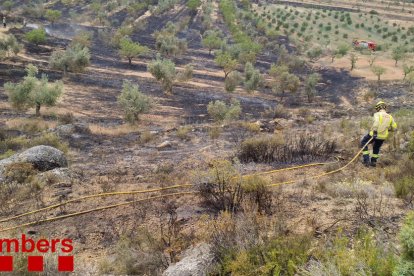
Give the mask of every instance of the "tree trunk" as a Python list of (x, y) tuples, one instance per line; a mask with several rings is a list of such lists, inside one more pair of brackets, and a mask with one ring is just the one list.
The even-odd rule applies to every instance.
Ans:
[(128, 57), (129, 64), (131, 67), (132, 63), (132, 58)]
[(39, 117), (40, 115), (40, 111), (41, 105), (40, 104), (36, 104), (36, 116)]
[(212, 49), (209, 49), (209, 55), (211, 55), (211, 53)]
[(226, 80), (230, 72), (228, 72), (224, 71), (225, 75), (224, 80)]

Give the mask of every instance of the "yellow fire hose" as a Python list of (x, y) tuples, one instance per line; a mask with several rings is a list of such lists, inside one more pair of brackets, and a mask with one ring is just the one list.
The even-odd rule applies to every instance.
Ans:
[[(175, 193), (160, 195), (132, 201), (99, 207), (87, 210), (45, 219), (27, 223), (7, 228), (0, 229), (0, 232), (8, 231), (24, 227), (66, 218), (72, 217), (89, 213), (118, 207), (161, 198), (166, 197), (193, 194), (196, 192), (178, 192)], [(59, 207), (66, 204), (86, 199), (116, 195), (126, 195), (155, 192), (172, 189), (190, 187), (194, 185), (190, 184), (183, 184), (181, 185), (177, 185), (161, 188), (136, 191), (103, 193), (85, 196), (69, 200), (64, 202), (28, 212), (1, 220), (0, 223), (12, 220), (43, 211)], [(316, 179), (342, 171), (355, 161), (362, 152), (363, 150), (373, 139), (372, 137), (357, 153), (350, 161), (340, 168), (327, 172), (312, 176), (306, 179)], [(316, 163), (274, 170), (255, 174), (245, 175), (244, 176), (269, 174), (277, 172), (298, 169), (307, 167), (323, 165), (337, 162)], [(280, 185), (296, 183), (299, 180), (292, 180), (278, 183), (269, 184), (268, 187), (280, 186)]]

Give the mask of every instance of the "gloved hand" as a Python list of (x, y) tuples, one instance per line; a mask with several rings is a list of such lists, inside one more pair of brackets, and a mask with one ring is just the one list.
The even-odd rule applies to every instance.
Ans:
[(373, 131), (373, 138), (376, 139), (377, 137), (377, 131)]

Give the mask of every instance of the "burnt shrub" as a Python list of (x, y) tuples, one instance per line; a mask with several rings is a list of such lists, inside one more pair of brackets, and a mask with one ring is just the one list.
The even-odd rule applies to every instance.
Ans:
[(332, 154), (336, 147), (335, 141), (327, 141), (320, 137), (308, 135), (303, 135), (296, 137), (285, 139), (279, 136), (273, 135), (262, 135), (256, 137), (250, 138), (246, 140), (241, 144), (238, 156), (241, 162), (251, 162), (264, 163), (277, 162), (282, 163), (307, 162), (325, 158)]
[(245, 208), (256, 210), (261, 213), (270, 213), (272, 201), (271, 193), (269, 190), (267, 181), (258, 176), (243, 177), (238, 171), (236, 167), (230, 161), (224, 160), (217, 160), (212, 162), (211, 167), (207, 172), (199, 173), (197, 177), (194, 181), (195, 186), (202, 201), (202, 205), (212, 210), (219, 211), (227, 211), (233, 213), (241, 210)]

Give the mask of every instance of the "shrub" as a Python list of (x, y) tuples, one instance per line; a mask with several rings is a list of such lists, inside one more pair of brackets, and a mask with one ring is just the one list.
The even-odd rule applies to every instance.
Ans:
[(54, 83), (49, 83), (47, 75), (42, 75), (41, 79), (36, 78), (36, 74), (38, 73), (38, 68), (31, 64), (26, 67), (27, 75), (22, 82), (16, 84), (8, 82), (3, 86), (8, 94), (9, 101), (11, 102), (12, 106), (19, 110), (26, 110), (31, 107), (36, 107), (36, 116), (40, 116), (40, 109), (42, 105), (50, 106), (54, 106), (63, 92), (63, 83), (59, 81), (55, 81)]
[(403, 199), (409, 204), (412, 204), (414, 199), (414, 176), (406, 176), (402, 178), (397, 180), (394, 184), (396, 196)]
[(260, 135), (260, 136), (247, 139), (242, 142), (238, 155), (241, 162), (262, 162), (266, 163), (275, 162), (281, 162), (285, 163), (294, 162), (303, 162), (325, 158), (335, 151), (336, 146), (335, 142), (323, 140), (321, 137), (307, 135), (303, 135), (299, 137), (290, 138), (286, 140), (282, 137), (275, 135)]
[(123, 82), (123, 88), (121, 93), (118, 98), (118, 102), (124, 111), (126, 121), (133, 124), (139, 120), (139, 115), (148, 112), (152, 106), (152, 102), (150, 98), (139, 91), (138, 85), (134, 85), (128, 81)]
[(83, 72), (86, 67), (90, 64), (90, 54), (89, 49), (80, 45), (73, 45), (68, 48), (64, 51), (54, 51), (51, 56), (49, 62), (49, 66), (54, 69), (63, 71), (65, 76), (68, 71), (73, 72)]
[(58, 10), (54, 10), (48, 9), (45, 13), (45, 18), (53, 24), (62, 16), (62, 12)]
[(225, 80), (225, 90), (228, 92), (233, 92), (236, 88), (241, 82), (242, 81), (242, 77), (240, 73), (237, 71), (232, 71)]
[(392, 51), (392, 57), (395, 61), (395, 66), (397, 66), (398, 61), (404, 59), (405, 55), (406, 55), (406, 51), (405, 47), (400, 45), (400, 46), (395, 47)]
[(40, 44), (44, 43), (46, 40), (46, 33), (44, 29), (42, 28), (38, 28), (40, 29), (35, 29), (26, 33), (25, 36), (26, 40), (31, 43), (35, 44), (37, 46)]
[(74, 36), (71, 43), (71, 46), (79, 45), (83, 48), (89, 48), (92, 44), (93, 33), (91, 32), (85, 31), (81, 31)]
[(184, 54), (187, 49), (187, 43), (185, 39), (177, 39), (176, 35), (180, 29), (178, 28), (181, 27), (176, 25), (169, 21), (166, 26), (161, 30), (155, 33), (156, 43), (156, 48), (161, 55), (168, 57), (173, 57)]
[(219, 122), (221, 122), (225, 120), (234, 120), (239, 118), (241, 111), (241, 109), (240, 102), (236, 100), (232, 101), (230, 105), (226, 105), (224, 102), (218, 100), (213, 102), (213, 101), (208, 104), (207, 108), (208, 114), (212, 117), (214, 121)]
[(188, 134), (191, 130), (191, 127), (189, 126), (180, 126), (177, 130), (176, 134), (179, 139), (184, 140), (189, 140)]
[(256, 90), (261, 80), (261, 78), (260, 71), (255, 69), (253, 65), (249, 62), (247, 62), (245, 66), (245, 70), (244, 75), (245, 73), (245, 79), (244, 84), (247, 91), (252, 91)]
[(147, 47), (146, 47), (134, 42), (129, 38), (122, 38), (119, 45), (120, 46), (119, 53), (120, 56), (128, 59), (129, 65), (133, 64), (132, 63), (132, 59), (137, 57), (150, 51)]
[(394, 276), (408, 276), (414, 274), (414, 212), (410, 212), (407, 216), (405, 222), (400, 231), (399, 236), (403, 251), (400, 259), (393, 273)]
[(15, 37), (16, 36), (10, 35), (4, 35), (0, 40), (0, 60), (4, 58), (7, 58), (18, 54), (22, 48)]
[(319, 47), (315, 47), (317, 48), (313, 48), (307, 52), (307, 54), (308, 58), (312, 61), (316, 61), (317, 60), (321, 57), (322, 53), (323, 53), (321, 48)]

